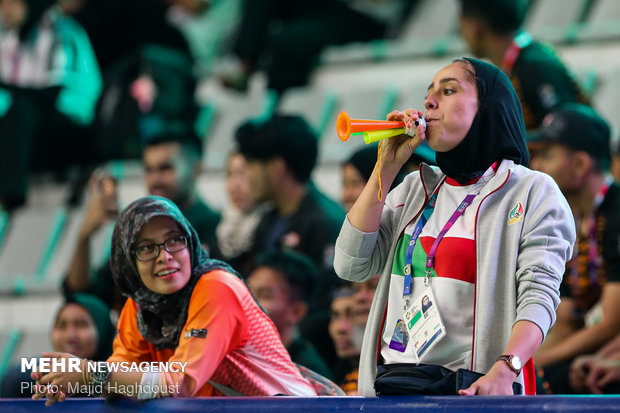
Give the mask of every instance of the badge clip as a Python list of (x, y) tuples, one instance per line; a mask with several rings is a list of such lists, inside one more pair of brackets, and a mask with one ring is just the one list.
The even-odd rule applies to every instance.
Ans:
[(430, 284), (431, 269), (427, 267), (425, 270), (425, 278), (424, 283), (425, 287), (428, 287)]

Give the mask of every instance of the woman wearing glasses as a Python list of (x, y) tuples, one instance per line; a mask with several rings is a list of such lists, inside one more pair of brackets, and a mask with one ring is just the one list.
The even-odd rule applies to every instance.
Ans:
[[(64, 400), (70, 389), (69, 383), (89, 386), (107, 393), (116, 393), (141, 399), (176, 396), (218, 396), (237, 393), (254, 396), (282, 394), (309, 396), (317, 394), (310, 383), (302, 377), (283, 346), (272, 322), (260, 308), (244, 283), (231, 267), (223, 262), (210, 259), (202, 248), (195, 231), (176, 206), (164, 198), (151, 196), (139, 199), (128, 206), (119, 217), (113, 232), (111, 266), (116, 284), (128, 299), (121, 313), (112, 355), (108, 360), (108, 365), (116, 363), (166, 362), (184, 366), (182, 372), (99, 371), (82, 374), (76, 372), (32, 374), (39, 384), (49, 385), (45, 391), (37, 394), (32, 398), (48, 397), (47, 404)], [(44, 353), (44, 357), (72, 357), (61, 353)]]

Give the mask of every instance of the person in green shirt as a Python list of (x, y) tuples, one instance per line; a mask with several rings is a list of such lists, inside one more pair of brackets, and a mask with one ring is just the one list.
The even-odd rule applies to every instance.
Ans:
[(588, 98), (575, 78), (550, 45), (534, 40), (528, 32), (521, 30), (526, 16), (528, 5), (527, 0), (460, 0), (460, 32), (474, 56), (487, 58), (509, 77), (521, 103), (527, 131), (538, 128), (546, 114), (559, 104), (569, 102), (590, 103)]

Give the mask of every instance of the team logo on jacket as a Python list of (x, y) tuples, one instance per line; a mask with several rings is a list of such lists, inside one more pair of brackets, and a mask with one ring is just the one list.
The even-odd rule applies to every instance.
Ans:
[(510, 225), (523, 220), (524, 210), (523, 204), (521, 202), (517, 202), (517, 203), (510, 212), (509, 215), (508, 224)]
[(207, 333), (207, 329), (186, 329), (184, 336), (184, 338), (188, 339), (193, 337), (200, 338), (206, 338)]

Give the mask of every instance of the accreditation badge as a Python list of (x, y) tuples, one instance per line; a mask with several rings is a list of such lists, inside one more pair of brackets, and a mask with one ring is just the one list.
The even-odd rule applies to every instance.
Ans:
[(409, 345), (413, 347), (414, 352), (420, 363), (430, 351), (446, 335), (446, 331), (440, 316), (434, 297), (432, 290), (430, 286), (420, 290), (420, 293), (415, 295), (403, 312), (403, 317), (409, 337)]

